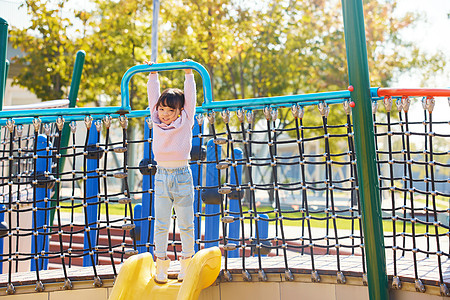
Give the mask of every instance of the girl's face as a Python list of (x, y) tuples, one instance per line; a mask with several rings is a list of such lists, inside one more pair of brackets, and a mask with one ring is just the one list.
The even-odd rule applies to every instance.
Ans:
[(169, 125), (179, 117), (182, 109), (176, 109), (166, 106), (159, 106), (158, 109), (158, 115), (161, 122), (167, 125)]

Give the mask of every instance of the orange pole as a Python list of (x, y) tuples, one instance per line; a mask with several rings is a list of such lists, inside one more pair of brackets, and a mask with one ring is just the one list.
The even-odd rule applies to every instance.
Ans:
[(394, 96), (407, 96), (428, 97), (432, 96), (437, 97), (450, 97), (450, 89), (446, 89), (424, 88), (417, 88), (413, 89), (407, 88), (380, 88), (376, 91), (379, 97)]

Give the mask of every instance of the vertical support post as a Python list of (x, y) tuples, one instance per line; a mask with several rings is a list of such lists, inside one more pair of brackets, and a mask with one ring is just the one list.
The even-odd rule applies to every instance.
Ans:
[[(193, 178), (194, 187), (197, 185), (201, 185), (202, 179), (202, 166), (197, 164), (191, 164), (190, 166)], [(199, 196), (199, 191), (196, 189), (194, 189), (194, 201), (193, 205), (194, 209), (194, 214), (201, 213), (202, 206), (201, 200)], [(195, 238), (200, 237), (201, 239), (201, 218), (194, 217), (194, 234)], [(192, 139), (192, 149), (199, 148), (201, 147), (200, 138), (197, 137)], [(193, 137), (203, 132), (200, 132), (200, 127), (197, 121), (196, 123), (195, 121), (193, 129)], [(200, 249), (200, 245), (195, 242), (194, 247), (195, 252), (198, 252)], [(199, 155), (200, 157), (200, 152)]]
[[(85, 51), (81, 50), (77, 52), (73, 71), (71, 84), (68, 97), (69, 101), (69, 108), (74, 108), (76, 105), (80, 82), (86, 54)], [(60, 157), (59, 172), (61, 175), (64, 171), (65, 161), (66, 159), (65, 154), (67, 154), (67, 148), (71, 136), (70, 131), (71, 133), (70, 127), (68, 122), (66, 122), (63, 128), (61, 133), (61, 137), (59, 137), (60, 149), (61, 159)], [(50, 224), (54, 224), (53, 223), (55, 211), (53, 208), (50, 213)], [(52, 207), (56, 207), (56, 201), (52, 201)], [(51, 199), (56, 199), (56, 195), (55, 193)], [(55, 183), (60, 185), (62, 183)]]
[(135, 225), (135, 228), (130, 231), (130, 235), (133, 236), (136, 241), (136, 244), (138, 244), (140, 240), (140, 237), (142, 225), (143, 221), (135, 221), (138, 219), (142, 218), (142, 205), (141, 203), (137, 203), (134, 207), (133, 212), (134, 221)]
[[(35, 239), (32, 239), (31, 253), (37, 252), (40, 257), (38, 261), (38, 270), (46, 270), (48, 266), (48, 259), (43, 258), (42, 251), (48, 252), (49, 248), (48, 228), (49, 222), (49, 212), (45, 210), (49, 207), (49, 197), (51, 190), (47, 188), (40, 188), (36, 188), (36, 206), (37, 210), (36, 215), (36, 226), (41, 229), (36, 229), (38, 235), (37, 240), (37, 244), (35, 243)], [(36, 163), (36, 170), (34, 170), (40, 179), (44, 178), (44, 172), (51, 172), (51, 158), (39, 157)], [(53, 151), (46, 151), (47, 144), (50, 148), (52, 147), (51, 143), (47, 143), (48, 138), (46, 135), (40, 134), (37, 140), (36, 152), (38, 156), (51, 156)], [(36, 271), (36, 264), (32, 262), (31, 264), (31, 271)]]
[(351, 89), (351, 97), (356, 105), (352, 111), (355, 139), (357, 166), (362, 213), (362, 217), (368, 274), (367, 275), (370, 300), (384, 300), (389, 299), (388, 282), (386, 272), (386, 266), (382, 220), (375, 152), (375, 143), (371, 103), (370, 86), (363, 9), (363, 0), (342, 0), (343, 17), (349, 78), (349, 82), (353, 89)]
[[(96, 246), (97, 236), (98, 233), (96, 229), (97, 228), (98, 204), (94, 205), (89, 205), (89, 203), (94, 203), (100, 200), (96, 197), (99, 193), (99, 178), (94, 176), (97, 176), (96, 170), (98, 167), (98, 159), (87, 159), (87, 168), (86, 173), (87, 177), (86, 184), (86, 201), (88, 205), (86, 209), (87, 213), (87, 218), (88, 224), (85, 226), (90, 228), (89, 234), (85, 231), (84, 238), (84, 249), (89, 249), (88, 236), (90, 239), (90, 244), (94, 250)], [(98, 132), (96, 126), (92, 125), (89, 131), (88, 145), (96, 145), (98, 141)], [(88, 255), (83, 256), (83, 266), (92, 266), (92, 260), (89, 254)], [(94, 254), (94, 261), (96, 261), (96, 254)], [(90, 251), (85, 251), (86, 254)]]
[[(6, 207), (4, 204), (0, 204), (0, 223), (5, 221), (5, 217)], [(2, 260), (3, 259), (4, 247), (3, 248), (4, 242), (4, 238), (0, 238), (0, 260)], [(3, 263), (0, 263), (0, 274), (3, 274)]]
[[(139, 244), (144, 245), (153, 244), (154, 224), (154, 220), (149, 219), (154, 213), (154, 194), (148, 193), (144, 193), (142, 197), (142, 203), (141, 218), (146, 218), (148, 219), (141, 222), (141, 231)], [(144, 139), (148, 141), (144, 143), (144, 159), (150, 159), (152, 155), (150, 148), (150, 144), (149, 140), (152, 136), (152, 132), (148, 125), (147, 119), (146, 118), (144, 133)], [(154, 175), (143, 175), (143, 180), (142, 187), (143, 191), (148, 191), (154, 188)], [(154, 248), (145, 246), (140, 246), (138, 249), (139, 253), (150, 252), (152, 255)]]
[[(205, 214), (216, 214), (218, 215), (205, 217), (205, 240), (219, 240), (220, 210), (220, 205), (214, 204), (205, 204)], [(217, 170), (215, 164), (207, 164), (206, 171), (206, 186), (219, 186), (219, 180)], [(216, 161), (215, 148), (214, 140), (210, 139), (207, 144), (207, 162)], [(205, 248), (211, 248), (209, 247), (219, 246), (219, 242), (217, 241), (215, 242), (205, 243)], [(218, 152), (218, 156), (217, 160), (221, 160), (221, 146), (217, 144)]]
[(0, 111), (2, 111), (4, 101), (6, 84), (6, 74), (7, 76), (6, 67), (6, 59), (7, 43), (8, 29), (8, 25), (7, 21), (2, 18), (0, 18)]
[[(242, 183), (242, 165), (237, 165), (236, 167), (232, 167), (230, 173), (230, 184), (236, 184), (237, 182)], [(241, 221), (237, 220), (229, 224), (229, 232), (228, 237), (235, 239), (239, 239), (240, 233), (240, 222)], [(234, 199), (231, 195), (235, 193), (231, 193), (229, 197), (229, 211), (235, 213), (240, 213), (240, 207), (239, 202), (242, 199)], [(237, 161), (243, 158), (243, 153), (241, 149), (235, 147), (234, 152), (235, 160)], [(240, 250), (236, 249), (228, 252), (228, 257), (235, 258), (239, 257)], [(234, 168), (238, 169), (237, 170), (238, 178), (236, 179)], [(238, 244), (240, 243), (233, 241), (228, 242), (231, 243)], [(239, 215), (232, 214), (236, 219)], [(234, 194), (237, 196), (238, 193)], [(245, 255), (245, 253), (242, 254)]]
[(151, 52), (151, 61), (156, 63), (158, 51), (158, 22), (159, 16), (160, 4), (159, 0), (153, 0), (153, 10), (152, 31)]
[[(267, 239), (268, 237), (269, 226), (269, 222), (261, 219), (262, 218), (267, 219), (270, 217), (266, 214), (258, 214), (258, 215), (260, 218), (257, 222), (258, 222), (258, 230), (259, 238), (260, 240)], [(271, 243), (268, 241), (261, 241), (261, 244), (271, 246)], [(267, 256), (266, 254), (262, 254), (261, 257), (265, 257)], [(266, 252), (270, 252), (270, 248), (269, 250)]]

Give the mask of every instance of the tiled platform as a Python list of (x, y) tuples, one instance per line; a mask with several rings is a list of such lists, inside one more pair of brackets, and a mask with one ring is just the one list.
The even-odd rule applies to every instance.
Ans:
[[(439, 274), (437, 261), (436, 257), (419, 259), (417, 263), (419, 279), (426, 285), (439, 286)], [(362, 260), (361, 256), (344, 256), (340, 255), (340, 269), (346, 277), (363, 277)], [(332, 255), (314, 255), (315, 268), (320, 275), (328, 275), (335, 276), (338, 270), (336, 256)], [(288, 257), (288, 264), (289, 268), (293, 274), (311, 274), (311, 257), (308, 255), (293, 255)], [(397, 273), (402, 282), (414, 282), (414, 270), (412, 258), (404, 257), (397, 259)], [(261, 266), (267, 274), (274, 273), (284, 274), (285, 268), (284, 256), (276, 256), (274, 257), (263, 257)], [(68, 276), (72, 282), (81, 281), (93, 280), (94, 274), (92, 267), (74, 267), (67, 269)], [(32, 285), (36, 283), (36, 272), (12, 273), (12, 282), (14, 286), (28, 285)], [(48, 270), (39, 272), (40, 279), (44, 284), (49, 283), (65, 282), (62, 269), (56, 270)], [(227, 271), (233, 274), (241, 274), (243, 265), (242, 258), (229, 258)], [(258, 257), (247, 257), (245, 260), (245, 268), (251, 274), (257, 274), (259, 268)], [(114, 278), (112, 266), (97, 266), (96, 269), (98, 275), (102, 280)], [(442, 261), (443, 274), (445, 283), (450, 284), (450, 258)], [(394, 266), (392, 258), (387, 257), (387, 271), (390, 279), (393, 275)], [(0, 288), (5, 288), (8, 282), (8, 274), (2, 274), (0, 277)], [(169, 273), (174, 274), (179, 270), (179, 266), (178, 262), (172, 262)], [(222, 267), (224, 270), (226, 260), (222, 259)], [(120, 265), (116, 265), (117, 273), (120, 269)]]

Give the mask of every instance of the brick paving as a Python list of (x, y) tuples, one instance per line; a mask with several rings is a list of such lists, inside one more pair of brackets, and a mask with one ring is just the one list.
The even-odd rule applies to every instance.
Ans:
[[(439, 275), (437, 261), (436, 257), (418, 259), (417, 264), (419, 277), (424, 284), (438, 286), (439, 284)], [(339, 260), (340, 264), (340, 270), (345, 276), (362, 277), (362, 257), (353, 255), (341, 255)], [(337, 263), (337, 257), (334, 255), (315, 255), (314, 260), (315, 268), (320, 275), (336, 275), (338, 270)], [(311, 259), (310, 254), (303, 255), (295, 254), (288, 256), (288, 264), (289, 268), (293, 274), (310, 274), (312, 270)], [(414, 272), (413, 261), (411, 257), (404, 256), (396, 259), (397, 265), (397, 274), (404, 282), (414, 282)], [(266, 273), (279, 273), (283, 274), (285, 269), (284, 256), (262, 257), (262, 267)], [(93, 280), (94, 274), (92, 267), (73, 267), (67, 269), (68, 276), (72, 281), (85, 280)], [(42, 283), (64, 282), (64, 277), (62, 269), (48, 270), (38, 272)], [(36, 283), (36, 272), (12, 273), (12, 282), (14, 286), (27, 285)], [(242, 273), (242, 258), (229, 258), (227, 270), (234, 274), (238, 274)], [(259, 269), (258, 257), (245, 257), (245, 268), (251, 274), (256, 274)], [(107, 266), (96, 266), (97, 275), (102, 279), (110, 279), (114, 278), (114, 273), (111, 265)], [(444, 274), (444, 282), (450, 285), (450, 259), (444, 259), (441, 264)], [(387, 268), (388, 276), (391, 278), (393, 274), (393, 261), (392, 257), (387, 257)], [(4, 288), (8, 282), (8, 274), (2, 274), (0, 277), (0, 288)], [(179, 269), (179, 262), (172, 262), (169, 274), (175, 274)], [(225, 269), (225, 260), (223, 257), (222, 262), (222, 269)], [(119, 272), (121, 266), (116, 264), (116, 271)]]

